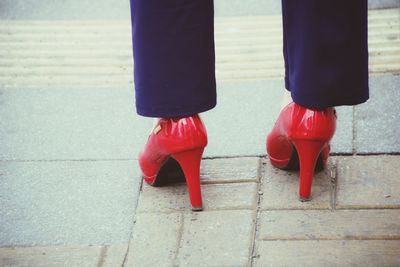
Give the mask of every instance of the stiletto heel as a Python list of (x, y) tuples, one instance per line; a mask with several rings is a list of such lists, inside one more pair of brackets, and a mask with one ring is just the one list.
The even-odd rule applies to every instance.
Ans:
[(178, 171), (180, 176), (184, 176), (187, 183), (192, 210), (197, 211), (202, 210), (202, 200), (200, 184), (200, 163), (204, 149), (207, 144), (207, 135), (205, 127), (198, 114), (186, 117), (178, 118), (160, 119), (158, 123), (151, 133), (145, 146), (139, 155), (139, 163), (142, 173), (144, 181), (150, 185), (155, 186), (159, 186), (166, 183), (169, 178), (165, 171), (172, 166)]
[(311, 191), (313, 179), (314, 171), (318, 158), (323, 148), (326, 144), (326, 141), (304, 140), (292, 140), (295, 147), (299, 156), (300, 166), (300, 180), (299, 193), (300, 201), (309, 201), (311, 198)]
[(278, 168), (285, 169), (300, 168), (300, 188), (299, 195), (301, 201), (305, 201), (310, 200), (313, 176), (316, 165), (321, 169), (326, 164), (330, 150), (329, 142), (333, 136), (336, 128), (336, 114), (335, 109), (331, 107), (323, 110), (314, 110), (303, 107), (295, 103), (289, 103), (281, 112), (272, 130), (267, 137), (266, 146), (271, 163)]
[(202, 211), (202, 200), (200, 182), (200, 164), (204, 148), (198, 148), (200, 149), (191, 150), (178, 153), (171, 155), (180, 165), (184, 173), (188, 188), (191, 205), (193, 211)]

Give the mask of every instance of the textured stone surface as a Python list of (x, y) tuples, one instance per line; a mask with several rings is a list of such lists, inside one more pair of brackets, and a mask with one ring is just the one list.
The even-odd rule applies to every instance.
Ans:
[(284, 86), (282, 81), (249, 81), (245, 82), (227, 82), (218, 84), (218, 104), (216, 108), (204, 114), (203, 118), (207, 128), (209, 140), (209, 144), (206, 151), (206, 156), (242, 156), (265, 155), (265, 142), (266, 136), (272, 127), (279, 112), (280, 103), (284, 90)]
[(129, 241), (134, 213), (138, 195), (140, 182), (137, 167), (130, 161), (74, 161), (50, 162), (0, 162), (0, 246), (23, 246), (67, 244), (80, 244), (105, 245)]
[(378, 155), (380, 156), (368, 156), (338, 157), (338, 176), (337, 203), (337, 208), (383, 208), (387, 207), (392, 208), (400, 208), (400, 196), (399, 192), (400, 184), (400, 173), (398, 168), (400, 156)]
[(169, 214), (137, 214), (136, 221), (134, 228), (134, 233), (129, 248), (129, 252), (127, 257), (126, 266), (150, 266), (174, 266), (176, 254), (179, 244), (180, 233), (182, 228), (183, 218), (182, 214), (177, 213)]
[(400, 240), (373, 240), (367, 241), (349, 240), (345, 241), (341, 240), (327, 240), (323, 241), (261, 241), (257, 249), (259, 257), (256, 261), (255, 266), (260, 266), (264, 267), (269, 266), (366, 266), (370, 267), (381, 266), (400, 266), (400, 256), (399, 252), (400, 244)]
[[(206, 124), (209, 136), (209, 145), (206, 150), (205, 156), (241, 156), (266, 155), (265, 146), (266, 136), (272, 128), (280, 111), (282, 97), (284, 90), (284, 86), (282, 81), (249, 81), (230, 83), (232, 82), (218, 83), (219, 102), (218, 106), (213, 110), (204, 114), (203, 118)], [(351, 108), (341, 107), (337, 109), (339, 116), (337, 137), (332, 140), (332, 152), (350, 153), (352, 150), (352, 115)], [(246, 99), (245, 103), (242, 99)]]
[(36, 160), (71, 159), (77, 160), (84, 159), (129, 159), (136, 158), (139, 151), (146, 139), (151, 125), (151, 120), (135, 116), (133, 92), (131, 88), (76, 89), (24, 89), (0, 90), (0, 118), (0, 159)]
[(235, 16), (258, 15), (281, 15), (281, 2), (274, 0), (250, 0), (245, 2), (238, 0), (215, 0), (214, 3), (216, 16)]
[(265, 171), (263, 179), (262, 190), (263, 194), (261, 200), (261, 209), (329, 209), (331, 200), (332, 191), (331, 180), (328, 169), (318, 173), (314, 177), (312, 191), (312, 197), (311, 201), (305, 202), (300, 202), (298, 194), (299, 188), (299, 172), (281, 170), (272, 166), (268, 159), (265, 160)]
[[(202, 190), (203, 206), (204, 210), (227, 209), (253, 209), (256, 203), (257, 191), (257, 183), (230, 183), (228, 184), (218, 184), (202, 185)], [(185, 211), (190, 210), (190, 203), (188, 194), (186, 184), (174, 185), (162, 187), (152, 187), (146, 184), (145, 183), (139, 199), (138, 212), (169, 212), (181, 210)]]
[[(135, 116), (133, 87), (114, 77), (118, 84), (109, 87), (97, 76), (93, 78), (99, 85), (92, 88), (80, 80), (84, 73), (76, 76), (62, 72), (66, 82), (60, 87), (54, 85), (52, 76), (47, 82), (53, 88), (18, 88), (16, 79), (25, 79), (21, 73), (10, 79), (12, 90), (0, 88), (0, 161), (0, 232), (0, 246), (40, 246), (32, 247), (0, 248), (0, 266), (122, 266), (132, 229), (138, 190), (141, 180), (137, 164), (125, 159), (134, 159), (146, 140), (151, 120)], [(159, 212), (138, 214), (126, 266), (249, 266), (254, 235), (259, 160), (254, 158), (204, 160), (202, 168), (205, 213), (191, 213), (185, 185), (155, 189), (144, 186), (143, 212)], [(398, 156), (370, 156), (368, 160), (353, 158), (340, 158), (337, 208), (366, 208), (371, 210), (351, 210), (323, 211), (315, 209), (328, 209), (333, 193), (329, 175), (322, 173), (315, 178), (313, 202), (303, 203), (297, 202), (298, 174), (274, 170), (268, 165), (262, 194), (262, 209), (259, 235), (264, 239), (289, 239), (337, 238), (362, 239), (399, 238), (398, 209), (374, 210), (370, 208), (400, 208), (399, 173), (395, 167)], [(211, 140), (204, 156), (209, 157), (265, 155), (265, 138), (277, 118), (283, 87), (282, 81), (247, 81), (231, 83), (218, 83), (219, 106), (204, 116)], [(397, 105), (399, 76), (371, 77), (371, 101), (355, 109), (355, 125), (352, 107), (339, 108), (338, 129), (332, 142), (333, 153), (372, 153), (400, 152), (399, 109)], [(400, 266), (399, 240), (307, 240), (257, 241), (258, 258), (254, 259), (258, 266), (279, 265)], [(100, 20), (123, 19), (122, 27), (129, 26), (129, 1), (115, 3), (108, 0), (90, 1), (2, 0), (0, 4), (0, 19), (95, 19)], [(259, 14), (280, 14), (280, 1), (264, 0), (215, 0), (216, 16)], [(369, 0), (370, 9), (400, 6), (399, 0)], [(114, 40), (129, 49), (129, 32), (120, 39), (105, 35), (104, 43)], [(17, 54), (31, 51), (24, 49), (26, 42), (15, 44), (20, 49), (9, 62), (19, 63)], [(43, 24), (47, 31), (37, 38), (53, 39), (51, 32), (58, 28)], [(381, 53), (376, 42), (394, 36), (373, 37), (375, 53)], [(234, 40), (242, 45), (246, 35), (237, 35)], [(375, 61), (390, 58), (391, 49), (389, 55), (369, 58)], [(33, 75), (40, 84), (46, 84), (45, 78)], [(58, 72), (52, 68), (42, 68), (42, 72)], [(30, 28), (24, 28), (26, 35), (31, 38)], [(77, 88), (71, 90), (72, 79)], [(216, 57), (225, 56), (222, 50)], [(123, 57), (132, 59), (127, 52)], [(126, 81), (133, 79), (128, 73)], [(288, 209), (314, 209), (301, 211)], [(34, 65), (36, 58), (29, 58)], [(31, 71), (26, 67), (20, 72)], [(38, 58), (43, 63), (47, 58)]]
[(250, 257), (254, 224), (253, 218), (254, 212), (241, 210), (243, 211), (222, 211), (214, 212), (192, 213), (185, 215), (182, 239), (178, 255), (179, 266), (248, 266), (249, 257)]
[[(89, 0), (80, 1), (78, 0), (68, 0), (61, 3), (47, 0), (41, 0), (37, 1), (29, 0), (2, 0), (0, 14), (0, 19), (99, 19), (130, 19), (129, 1), (123, 1), (116, 3), (109, 0), (101, 0), (94, 4)], [(252, 15), (280, 14), (280, 1), (268, 0), (251, 0), (245, 3), (237, 0), (214, 0), (215, 16), (229, 16)]]
[(204, 160), (201, 163), (201, 179), (202, 183), (241, 182), (256, 182), (259, 180), (260, 172), (260, 158), (254, 157), (248, 158), (223, 158)]
[(338, 153), (342, 154), (344, 153), (349, 154), (353, 153), (353, 126), (354, 122), (353, 113), (353, 107), (343, 106), (339, 107), (336, 107), (337, 113), (337, 126), (336, 131), (331, 141), (331, 153)]
[(334, 211), (314, 210), (298, 211), (300, 210), (288, 210), (286, 211), (265, 211), (261, 213), (259, 238), (265, 240), (281, 240), (292, 239), (296, 240), (307, 239), (400, 239), (400, 212), (397, 210), (338, 210)]
[(400, 1), (396, 0), (368, 0), (368, 8), (371, 9), (381, 9), (392, 8), (396, 8), (400, 7)]
[(359, 153), (385, 153), (400, 152), (400, 107), (397, 100), (400, 98), (400, 92), (399, 88), (400, 80), (400, 76), (387, 76), (370, 77), (370, 100), (366, 103), (355, 108), (355, 127), (356, 131), (355, 144), (356, 151)]
[(65, 266), (72, 267), (79, 267), (83, 266), (88, 267), (95, 267), (100, 266), (109, 267), (122, 266), (125, 254), (129, 244), (116, 244), (111, 246), (81, 246), (83, 245), (67, 246), (39, 247), (27, 247), (5, 248), (0, 248), (0, 266), (7, 267), (29, 267), (33, 266), (42, 267)]
[[(135, 115), (133, 90), (129, 88), (66, 89), (0, 89), (0, 115), (2, 119), (0, 123), (0, 159), (15, 160), (92, 159), (135, 159), (146, 140), (152, 121)], [(219, 83), (219, 105), (213, 110), (204, 114), (203, 117), (208, 131), (209, 143), (204, 155), (206, 157), (265, 155), (265, 138), (278, 116), (280, 104), (276, 99), (281, 99), (283, 91), (282, 81), (262, 81), (258, 82)], [(351, 137), (348, 125), (352, 122), (346, 110), (339, 120), (337, 139), (333, 140), (333, 152), (347, 152), (351, 151)]]
[[(129, 1), (114, 2), (110, 0), (101, 0), (96, 2), (96, 4), (89, 0), (68, 0), (61, 2), (46, 0), (2, 0), (0, 8), (0, 18), (3, 19), (126, 19), (130, 19)], [(237, 0), (214, 0), (215, 16), (231, 16), (254, 15), (280, 15), (281, 11), (281, 2), (274, 0), (252, 0), (244, 2)], [(368, 0), (369, 9), (383, 8), (400, 7), (399, 1), (395, 0)]]
[(48, 0), (41, 0), (37, 1), (33, 0), (2, 0), (0, 7), (0, 19), (37, 19), (41, 20), (46, 19), (125, 19), (129, 20), (130, 16), (129, 1), (121, 1), (115, 2), (108, 0), (100, 0), (95, 3), (90, 0), (66, 0), (61, 2)]

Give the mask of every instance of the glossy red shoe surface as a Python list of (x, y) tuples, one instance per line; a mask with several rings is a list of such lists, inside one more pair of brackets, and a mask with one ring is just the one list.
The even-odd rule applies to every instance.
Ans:
[(324, 110), (311, 110), (294, 103), (289, 103), (281, 112), (272, 130), (268, 136), (266, 144), (268, 154), (271, 162), (276, 167), (285, 169), (296, 151), (300, 160), (300, 199), (308, 199), (310, 195), (312, 176), (318, 157), (321, 157), (323, 162), (326, 163), (330, 150), (329, 142), (333, 136), (336, 128), (336, 113), (334, 108), (328, 108)]
[(160, 169), (170, 157), (176, 160), (181, 167), (188, 185), (193, 210), (201, 210), (201, 202), (200, 181), (199, 170), (201, 157), (204, 149), (207, 144), (207, 135), (205, 127), (202, 121), (198, 115), (194, 115), (189, 117), (179, 118), (160, 119), (158, 124), (150, 135), (146, 144), (139, 156), (139, 163), (144, 179), (148, 184), (153, 185)]

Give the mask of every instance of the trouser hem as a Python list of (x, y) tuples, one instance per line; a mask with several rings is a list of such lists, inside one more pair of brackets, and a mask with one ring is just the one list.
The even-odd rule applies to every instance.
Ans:
[(213, 109), (216, 105), (216, 100), (209, 102), (197, 106), (175, 107), (146, 107), (136, 106), (137, 114), (141, 116), (147, 117), (162, 118), (177, 117), (184, 116), (188, 116), (204, 112)]

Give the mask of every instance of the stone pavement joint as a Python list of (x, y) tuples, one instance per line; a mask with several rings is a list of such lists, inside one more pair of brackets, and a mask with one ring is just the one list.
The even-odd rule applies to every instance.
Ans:
[[(4, 62), (0, 67), (0, 87), (11, 88), (53, 88), (62, 87), (68, 84), (69, 88), (94, 88), (115, 86), (124, 87), (133, 85), (133, 68), (131, 42), (131, 28), (130, 19), (116, 21), (102, 20), (93, 21), (81, 20), (70, 21), (54, 20), (29, 22), (25, 21), (3, 20), (0, 26), (0, 56)], [(216, 72), (218, 82), (226, 81), (276, 79), (282, 79), (284, 72), (282, 49), (282, 16), (235, 16), (233, 17), (219, 17), (215, 18)], [(400, 73), (399, 18), (399, 9), (369, 10), (369, 55), (370, 71), (372, 75)]]
[(336, 179), (332, 179), (330, 170), (334, 168), (332, 158), (336, 157), (331, 157), (330, 164), (328, 168), (320, 172), (315, 174), (312, 190), (312, 201), (305, 202), (301, 202), (298, 200), (299, 180), (299, 171), (288, 171), (280, 170), (272, 166), (268, 161), (265, 165), (265, 170), (261, 187), (263, 192), (261, 203), (261, 210), (282, 209), (331, 209), (335, 208), (331, 206), (334, 201), (334, 196), (335, 184)]
[[(277, 16), (225, 17), (216, 19), (217, 74), (220, 106), (204, 115), (210, 139), (205, 156), (219, 158), (202, 160), (201, 172), (205, 211), (199, 213), (191, 213), (185, 184), (154, 188), (144, 185), (140, 189), (141, 179), (137, 161), (116, 159), (134, 159), (145, 140), (151, 121), (133, 115), (132, 60), (129, 21), (3, 21), (0, 25), (0, 71), (0, 147), (0, 207), (0, 266), (11, 266), (176, 266), (333, 266), (400, 266), (400, 174), (397, 167), (400, 155), (370, 155), (374, 153), (396, 153), (400, 152), (398, 107), (400, 74), (400, 13), (398, 9), (369, 11), (369, 36), (371, 100), (359, 107), (339, 107), (338, 130), (332, 143), (333, 153), (344, 154), (331, 157), (329, 168), (317, 174), (314, 181), (312, 202), (298, 202), (299, 172), (287, 172), (272, 167), (265, 155), (265, 136), (277, 117), (283, 85), (283, 76), (281, 18)], [(254, 131), (254, 125), (263, 130)]]
[(337, 208), (342, 209), (357, 209), (380, 208), (380, 209), (391, 208), (400, 209), (400, 200), (399, 187), (400, 173), (398, 169), (398, 164), (400, 155), (371, 155), (369, 156), (359, 156), (339, 157), (338, 164), (338, 175)]
[[(228, 184), (208, 184), (202, 186), (202, 193), (204, 201), (203, 206), (205, 211), (212, 210), (237, 209), (251, 209), (256, 205), (257, 183), (232, 183)], [(182, 184), (180, 185), (174, 185), (158, 188), (154, 188), (147, 185), (143, 185), (143, 190), (140, 195), (137, 211), (138, 213), (145, 212), (161, 212), (166, 213), (180, 211), (178, 210), (184, 211), (190, 209), (190, 204), (186, 184)]]
[[(371, 179), (384, 180), (386, 173), (372, 170), (382, 162), (390, 173), (394, 173), (390, 168), (399, 160), (400, 156), (377, 157), (373, 156), (331, 156), (330, 161), (330, 168), (317, 175), (314, 192), (317, 196), (307, 204), (297, 201), (298, 179), (298, 172), (288, 173), (272, 167), (267, 158), (247, 159), (249, 174), (243, 173), (244, 177), (250, 176), (261, 160), (260, 179), (236, 183), (224, 183), (230, 179), (228, 175), (222, 179), (216, 175), (218, 182), (203, 184), (205, 209), (202, 213), (194, 213), (189, 210), (187, 190), (184, 185), (167, 187), (163, 189), (144, 186), (139, 202), (139, 206), (127, 266), (133, 266), (140, 262), (142, 266), (151, 266), (163, 262), (165, 266), (286, 266), (299, 260), (297, 266), (330, 264), (345, 265), (350, 264), (371, 266), (375, 264), (392, 265), (400, 261), (400, 208), (386, 209), (386, 205), (378, 206), (373, 209), (360, 209), (331, 206), (337, 202), (329, 200), (337, 194), (341, 198), (343, 188), (335, 184), (346, 180), (350, 191), (352, 186), (351, 179), (356, 178), (354, 185), (363, 186), (359, 179)], [(351, 165), (355, 163), (369, 165), (369, 169), (355, 177), (352, 173), (343, 171), (349, 169), (360, 170)], [(207, 170), (210, 163), (204, 160), (202, 164), (203, 176), (213, 180)], [(224, 159), (221, 169), (226, 170), (226, 166), (237, 164), (237, 159)], [(238, 191), (234, 194), (229, 189), (218, 191), (221, 186), (238, 186)], [(400, 181), (397, 177), (389, 182), (391, 188), (400, 188)], [(242, 209), (237, 209), (236, 203), (240, 203), (243, 198), (249, 204)], [(354, 254), (351, 259), (341, 258), (341, 254), (347, 255), (349, 249)], [(375, 188), (379, 193), (381, 187), (370, 187), (371, 194)], [(214, 173), (218, 173), (218, 164), (212, 167)], [(396, 192), (393, 202), (400, 204)], [(217, 210), (213, 203), (230, 203), (220, 205)], [(214, 190), (216, 194), (206, 193)], [(297, 243), (299, 247), (292, 252)]]
[(265, 267), (274, 266), (361, 266), (365, 267), (388, 266), (400, 266), (400, 260), (399, 252), (400, 244), (400, 240), (312, 240), (310, 241), (261, 241), (258, 247), (258, 257), (255, 266)]
[[(298, 266), (311, 265), (366, 265), (395, 266), (400, 260), (400, 200), (399, 195), (400, 179), (396, 168), (400, 155), (383, 156), (331, 156), (330, 161), (338, 170), (330, 175), (330, 168), (317, 175), (314, 190), (315, 198), (306, 204), (297, 201), (298, 177), (296, 172), (290, 173), (272, 167), (267, 158), (245, 158), (241, 176), (250, 178), (241, 182), (225, 183), (231, 179), (237, 179), (234, 172), (229, 172), (229, 165), (237, 167), (238, 159), (223, 159), (221, 175), (215, 174), (216, 182), (203, 184), (205, 211), (196, 213), (190, 211), (187, 190), (185, 184), (155, 188), (144, 185), (141, 192), (129, 247), (127, 243), (105, 246), (77, 246), (71, 245), (48, 247), (0, 248), (0, 258), (4, 266), (29, 266), (40, 261), (41, 266), (55, 266), (57, 262), (67, 262), (69, 266), (97, 266), (102, 262), (101, 266), (225, 266), (286, 266), (296, 262)], [(218, 165), (205, 159), (202, 163), (202, 175), (205, 180), (213, 180), (211, 173), (218, 173)], [(332, 176), (337, 178), (337, 208), (331, 208)]]
[(5, 267), (52, 267), (56, 266), (81, 267), (111, 267), (122, 266), (125, 252), (126, 252), (128, 244), (114, 244), (109, 246), (95, 246), (79, 245), (57, 246), (51, 246), (43, 247), (39, 246), (33, 247), (0, 248), (0, 266)]
[(201, 181), (203, 184), (210, 183), (218, 183), (229, 182), (233, 183), (238, 182), (257, 182), (260, 177), (259, 172), (260, 172), (261, 164), (260, 159), (256, 157), (237, 157), (233, 158), (223, 158), (204, 160), (201, 165)]

